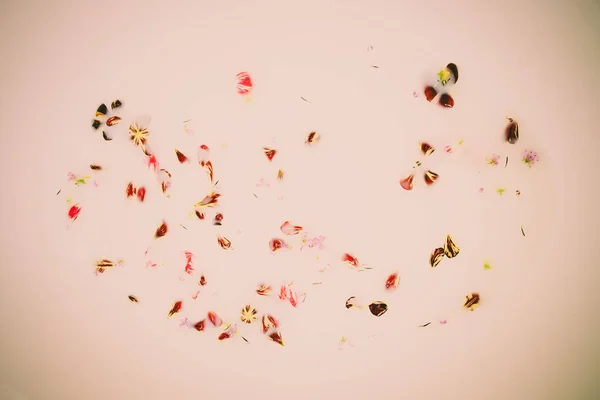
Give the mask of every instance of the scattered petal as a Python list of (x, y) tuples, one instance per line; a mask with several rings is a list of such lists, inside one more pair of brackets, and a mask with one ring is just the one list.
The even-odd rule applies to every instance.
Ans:
[(305, 293), (299, 294), (290, 290), (289, 291), (289, 300), (291, 305), (296, 308), (300, 303), (303, 303), (306, 298), (306, 294)]
[(273, 161), (272, 160), (276, 153), (276, 150), (268, 148), (264, 147), (266, 148), (263, 148), (265, 154), (269, 161)]
[(205, 276), (203, 275), (202, 274), (199, 281), (199, 285), (201, 286), (205, 286), (207, 282)]
[(505, 189), (503, 188), (498, 188), (496, 191), (501, 197), (505, 191)]
[(480, 300), (480, 295), (477, 293), (472, 293), (466, 296), (466, 300), (464, 304), (464, 307), (471, 311), (472, 311), (479, 306)]
[(204, 144), (202, 144), (199, 148), (197, 154), (198, 162), (201, 167), (204, 167), (207, 161), (208, 161), (209, 151), (209, 147)]
[(147, 156), (147, 164), (148, 168), (153, 168), (155, 172), (158, 172), (159, 168), (159, 165), (155, 155), (149, 155), (151, 156)]
[(117, 99), (118, 100), (113, 101), (111, 104), (111, 109), (113, 109), (113, 110), (122, 106), (122, 102), (121, 101)]
[(91, 163), (90, 168), (93, 170), (102, 170), (102, 167), (100, 165), (92, 164)]
[(483, 269), (486, 270), (491, 270), (493, 268), (491, 264), (489, 262), (485, 261), (483, 265)]
[(68, 212), (68, 217), (73, 220), (75, 220), (78, 216), (81, 210), (81, 207), (78, 205), (80, 204), (76, 204), (71, 206)]
[(534, 151), (529, 149), (525, 149), (522, 161), (531, 168), (536, 163), (539, 161), (539, 157), (537, 153)]
[(110, 141), (113, 139), (104, 131), (102, 132), (104, 140), (106, 141)]
[(113, 116), (109, 118), (108, 118), (106, 122), (106, 125), (110, 127), (115, 125), (119, 123), (121, 120), (122, 119), (118, 116)]
[(362, 307), (358, 305), (356, 301), (356, 297), (354, 295), (346, 300), (345, 306), (347, 309), (356, 308), (360, 308)]
[(104, 116), (107, 114), (108, 110), (107, 106), (105, 104), (101, 104), (97, 109), (95, 116), (98, 117)]
[(218, 236), (217, 239), (219, 244), (222, 248), (226, 250), (230, 248), (231, 246), (231, 241), (224, 237), (220, 236)]
[(486, 160), (487, 164), (494, 166), (497, 166), (499, 163), (499, 157), (497, 154), (493, 154), (491, 157), (487, 157)]
[(439, 175), (433, 171), (427, 170), (424, 174), (424, 179), (427, 185), (430, 185), (434, 183), (439, 177)]
[(92, 127), (96, 130), (100, 128), (101, 124), (101, 121), (97, 119), (94, 119), (92, 123)]
[(177, 149), (175, 149), (175, 151), (177, 158), (180, 163), (184, 163), (189, 160), (188, 159), (187, 156)]
[(509, 121), (509, 125), (506, 127), (505, 132), (505, 138), (508, 143), (514, 144), (518, 141), (519, 137), (519, 133), (518, 124), (513, 118), (507, 117), (505, 118)]
[(279, 331), (276, 331), (272, 333), (267, 336), (273, 341), (281, 345), (281, 346), (285, 346), (284, 345), (281, 334)]
[(139, 301), (136, 296), (132, 295), (129, 295), (128, 298), (130, 301), (130, 302), (134, 303), (138, 303)]
[(293, 225), (290, 221), (286, 221), (280, 226), (280, 230), (286, 235), (296, 235), (302, 231), (304, 227)]
[(452, 239), (450, 235), (447, 235), (446, 242), (444, 248), (444, 252), (445, 256), (449, 258), (452, 258), (456, 257), (459, 253), (460, 249), (455, 244)]
[(437, 91), (432, 86), (428, 86), (424, 89), (424, 93), (426, 98), (428, 102), (431, 102), (437, 95)]
[(400, 279), (398, 273), (392, 273), (394, 274), (389, 275), (387, 279), (386, 278), (385, 286), (386, 290), (390, 291), (394, 291), (398, 287)]
[(195, 214), (200, 220), (204, 220), (205, 218), (205, 217), (204, 213), (200, 212), (199, 210), (195, 210)]
[(116, 263), (110, 260), (106, 259), (103, 259), (96, 262), (96, 272), (99, 273), (103, 273), (106, 269), (115, 267), (116, 265), (121, 263), (123, 261), (120, 261)]
[(198, 331), (203, 331), (205, 328), (205, 321), (204, 319), (198, 322), (194, 325), (194, 329), (196, 329)]
[(204, 199), (197, 203), (195, 205), (196, 208), (203, 207), (213, 207), (217, 205), (218, 204), (218, 200), (221, 195), (217, 193), (213, 192), (209, 193)]
[(421, 327), (420, 328), (429, 326), (431, 323), (432, 322), (428, 322), (428, 323), (421, 325), (420, 325), (417, 327)]
[(273, 329), (279, 327), (279, 322), (273, 317), (270, 315), (266, 314), (262, 316), (262, 329), (263, 333), (267, 333), (270, 329)]
[(241, 72), (236, 75), (237, 83), (237, 90), (238, 94), (246, 96), (247, 95), (251, 94), (251, 93), (253, 89), (253, 83), (251, 78), (248, 72)]
[(167, 234), (168, 228), (166, 222), (163, 221), (163, 222), (157, 229), (155, 233), (155, 239), (161, 238)]
[(241, 317), (242, 322), (249, 324), (255, 321), (257, 317), (256, 316), (257, 312), (254, 308), (249, 305), (247, 305), (242, 309), (240, 319)]
[(217, 213), (214, 218), (213, 225), (221, 226), (222, 224), (223, 218), (224, 218), (222, 213)]
[(440, 324), (447, 324), (447, 320), (440, 320), (440, 322), (439, 320)]
[(288, 298), (288, 286), (284, 285), (283, 284), (280, 288), (280, 292), (279, 297), (280, 300), (287, 300)]
[(223, 332), (219, 335), (218, 340), (221, 341), (231, 338), (235, 333), (236, 329), (237, 328), (233, 325), (228, 325)]
[(306, 139), (305, 143), (310, 145), (314, 144), (319, 141), (320, 137), (320, 135), (315, 131), (313, 131), (309, 133)]
[(206, 161), (206, 162), (204, 165), (207, 171), (208, 176), (209, 174), (210, 181), (212, 184), (214, 177), (214, 171), (213, 166), (211, 161)]
[(277, 179), (280, 180), (282, 180), (284, 177), (284, 173), (280, 168), (277, 175)]
[(145, 197), (146, 191), (145, 187), (141, 187), (137, 189), (137, 196), (139, 201), (142, 202), (144, 201)]
[(412, 174), (407, 177), (401, 180), (400, 183), (401, 187), (406, 190), (412, 190), (413, 188), (413, 183), (414, 175)]
[(344, 253), (342, 257), (342, 261), (345, 262), (346, 262), (351, 266), (355, 268), (359, 268), (360, 266), (360, 264), (357, 258), (348, 253)]
[(173, 305), (168, 314), (168, 318), (169, 318), (175, 314), (180, 312), (182, 308), (182, 301), (176, 301)]
[(435, 151), (435, 148), (428, 143), (424, 142), (420, 142), (420, 148), (423, 155), (427, 156), (431, 154)]
[(449, 94), (445, 93), (441, 95), (440, 100), (440, 105), (441, 105), (448, 108), (453, 108), (454, 104), (454, 100), (453, 99)]
[(520, 190), (516, 190), (516, 196), (519, 197), (520, 197), (521, 193)]
[(134, 122), (130, 125), (129, 130), (130, 140), (137, 146), (141, 148), (146, 153), (146, 142), (149, 136), (149, 132), (147, 128), (142, 127), (136, 122)]
[(378, 317), (384, 314), (388, 309), (388, 307), (386, 303), (379, 301), (377, 301), (372, 303), (368, 306), (370, 311), (374, 316)]
[(168, 197), (171, 197), (167, 194), (167, 190), (171, 187), (172, 182), (171, 180), (172, 176), (171, 175), (168, 171), (164, 169), (160, 169), (158, 173), (157, 174), (157, 179), (161, 187), (162, 192)]
[(265, 284), (261, 284), (257, 289), (256, 291), (258, 295), (264, 296), (268, 296), (270, 293), (272, 289), (271, 286)]
[(435, 249), (434, 249), (430, 256), (430, 266), (433, 268), (437, 266), (440, 263), (444, 256), (444, 248), (437, 248)]
[(283, 248), (287, 248), (287, 244), (282, 239), (276, 238), (274, 238), (270, 240), (269, 245), (271, 252), (274, 252)]
[(211, 323), (216, 327), (218, 327), (222, 325), (222, 320), (216, 313), (212, 312), (208, 312), (208, 318)]
[(522, 225), (521, 227), (521, 231), (523, 236), (526, 236)]

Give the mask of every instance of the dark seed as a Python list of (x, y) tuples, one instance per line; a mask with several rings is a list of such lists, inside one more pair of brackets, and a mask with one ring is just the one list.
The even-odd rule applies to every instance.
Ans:
[(454, 104), (454, 100), (453, 99), (449, 94), (445, 93), (441, 95), (440, 100), (440, 105), (441, 105), (448, 108), (453, 108)]
[(431, 102), (437, 95), (437, 91), (431, 86), (427, 86), (424, 91), (425, 96), (427, 100), (427, 101)]
[(101, 125), (101, 121), (100, 121), (96, 119), (94, 121), (93, 119), (92, 127), (97, 130)]
[(454, 79), (454, 83), (456, 83), (459, 77), (458, 72), (457, 66), (453, 63), (449, 63), (446, 67), (452, 74)]
[(105, 104), (101, 104), (98, 108), (96, 112), (96, 116), (102, 116), (106, 115), (106, 114), (108, 110), (106, 105)]
[(118, 108), (122, 106), (122, 102), (120, 100), (116, 100), (111, 103), (111, 108), (113, 109)]
[(369, 305), (369, 309), (373, 315), (378, 317), (384, 314), (388, 309), (388, 307), (386, 303), (379, 301), (375, 301), (377, 302), (374, 302)]
[(506, 129), (506, 134), (505, 132), (507, 142), (514, 144), (518, 141), (519, 137), (519, 134), (518, 123), (511, 118), (507, 118), (509, 122), (509, 124)]

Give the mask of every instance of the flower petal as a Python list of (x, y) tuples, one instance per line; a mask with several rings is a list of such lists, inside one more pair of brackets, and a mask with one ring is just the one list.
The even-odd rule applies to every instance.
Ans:
[(302, 231), (303, 227), (294, 225), (289, 221), (285, 221), (280, 227), (280, 230), (286, 235), (296, 235)]
[(458, 255), (460, 250), (453, 241), (450, 235), (447, 235), (446, 242), (444, 248), (444, 252), (445, 256), (449, 258), (453, 258), (457, 256)]
[(413, 183), (414, 175), (412, 174), (408, 176), (400, 181), (400, 184), (403, 189), (408, 190), (412, 190), (413, 188)]
[(437, 248), (435, 249), (434, 249), (430, 256), (430, 266), (433, 268), (437, 266), (440, 263), (444, 256), (444, 248)]

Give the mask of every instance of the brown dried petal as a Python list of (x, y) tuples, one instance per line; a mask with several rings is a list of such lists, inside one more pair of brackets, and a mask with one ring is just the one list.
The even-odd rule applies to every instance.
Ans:
[(437, 248), (435, 249), (434, 249), (430, 256), (430, 266), (433, 268), (437, 266), (440, 263), (444, 256), (444, 248)]
[(211, 194), (206, 195), (204, 199), (199, 202), (195, 204), (195, 207), (204, 207), (204, 206), (208, 207), (212, 207), (218, 204), (218, 200), (221, 195), (217, 193), (213, 192), (209, 193)]
[(180, 163), (184, 163), (185, 162), (188, 160), (187, 156), (181, 152), (177, 149), (175, 149), (175, 151), (177, 158)]
[(359, 308), (360, 307), (356, 302), (356, 298), (357, 297), (353, 296), (347, 299), (345, 305), (347, 309), (355, 308)]
[(514, 144), (518, 141), (519, 137), (519, 133), (518, 124), (513, 118), (507, 117), (508, 122), (509, 120), (509, 124), (507, 127), (505, 132), (506, 140), (509, 143)]
[(163, 221), (163, 222), (157, 229), (155, 233), (155, 238), (157, 239), (162, 237), (165, 236), (168, 230), (168, 228), (166, 222)]
[(262, 318), (262, 327), (263, 333), (267, 333), (271, 328), (276, 328), (279, 326), (279, 322), (273, 317), (271, 315), (265, 314)]
[(465, 299), (464, 307), (472, 311), (477, 307), (478, 307), (480, 300), (480, 295), (477, 293), (471, 293), (466, 296), (466, 301)]
[(198, 331), (203, 331), (205, 328), (205, 320), (202, 320), (198, 322), (194, 325), (194, 328)]
[(444, 254), (449, 258), (453, 258), (459, 254), (460, 250), (453, 241), (450, 235), (447, 235), (446, 242), (444, 248)]
[(424, 179), (427, 185), (431, 185), (432, 184), (438, 179), (439, 175), (433, 171), (427, 170), (424, 174)]
[(431, 102), (437, 95), (437, 91), (432, 86), (428, 86), (424, 89), (424, 93), (426, 98), (428, 102)]
[(132, 303), (137, 303), (140, 301), (133, 295), (129, 295), (128, 298)]
[(108, 134), (104, 131), (102, 132), (104, 140), (107, 141), (111, 141), (112, 139), (112, 138), (108, 136)]
[(308, 134), (305, 144), (313, 144), (317, 142), (320, 138), (320, 135), (315, 131), (313, 131)]
[(431, 154), (435, 151), (435, 148), (428, 143), (424, 142), (420, 142), (420, 148), (423, 155), (427, 156)]
[(231, 241), (224, 237), (218, 236), (217, 239), (219, 244), (222, 248), (226, 250), (230, 248), (231, 246)]
[(448, 108), (453, 108), (454, 104), (454, 100), (453, 99), (449, 94), (445, 93), (441, 95), (440, 100), (440, 105), (441, 105)]
[(273, 341), (281, 345), (281, 346), (285, 346), (284, 345), (281, 334), (279, 331), (276, 331), (272, 333), (267, 336)]
[(388, 309), (388, 307), (386, 303), (379, 301), (377, 301), (370, 304), (369, 307), (370, 312), (375, 316), (378, 317), (384, 314)]
[(197, 216), (200, 220), (204, 220), (205, 218), (205, 217), (204, 213), (201, 212), (197, 210), (195, 210), (196, 217)]

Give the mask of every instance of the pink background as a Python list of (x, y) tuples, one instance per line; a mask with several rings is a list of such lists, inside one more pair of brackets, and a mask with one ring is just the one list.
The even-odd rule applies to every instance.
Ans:
[[(175, 399), (213, 398), (288, 399), (598, 399), (597, 225), (597, 125), (600, 55), (600, 7), (593, 1), (476, 1), (123, 2), (3, 1), (0, 6), (2, 239), (0, 351), (0, 397), (4, 399)], [(165, 318), (172, 301), (184, 299), (183, 317), (200, 320), (210, 309), (232, 322), (246, 303), (280, 318), (285, 348), (268, 341), (255, 325), (239, 327), (249, 344), (239, 337), (219, 343), (216, 329), (200, 333), (179, 326), (179, 317)], [(209, 144), (222, 197), (223, 227), (191, 218), (192, 206), (211, 189), (204, 173), (196, 164), (178, 165), (173, 147), (194, 159), (196, 147)], [(172, 198), (162, 196), (139, 151), (128, 143), (124, 129), (138, 115), (151, 115), (151, 142), (162, 165), (173, 173)], [(411, 95), (449, 61), (459, 65), (460, 79), (452, 91), (457, 105), (450, 111)], [(272, 256), (267, 245), (285, 219), (304, 226), (311, 236), (326, 236), (324, 250), (295, 248)], [(122, 133), (109, 143), (89, 126), (97, 105), (123, 100)], [(308, 297), (298, 308), (253, 293), (262, 280), (275, 286), (292, 280)], [(428, 189), (418, 177), (413, 192), (402, 191), (398, 182), (418, 158), (441, 178)], [(388, 302), (390, 310), (380, 318), (343, 307), (351, 295)], [(441, 245), (449, 232), (462, 251), (433, 270), (428, 265), (430, 250)], [(171, 231), (154, 245), (152, 255), (166, 266), (147, 270), (144, 253), (163, 218)], [(235, 74), (249, 70), (256, 86), (249, 104), (235, 92)], [(521, 139), (514, 147), (502, 141), (505, 114), (520, 121)], [(90, 162), (103, 165), (95, 186), (67, 183), (67, 172), (88, 176)], [(93, 263), (99, 258), (125, 259), (124, 267), (94, 277)], [(128, 181), (149, 187), (144, 204), (124, 197)], [(375, 269), (358, 273), (338, 261), (348, 251)], [(400, 287), (393, 295), (382, 290), (386, 276), (395, 270), (401, 274)], [(461, 308), (465, 294), (479, 291), (482, 305), (472, 313)], [(541, 161), (530, 169), (518, 161), (525, 147), (538, 151)], [(183, 281), (184, 249), (195, 253), (195, 275)], [(80, 217), (71, 225), (67, 219), (67, 196), (83, 205)], [(438, 150), (426, 159), (419, 156), (417, 142), (427, 140)], [(311, 149), (304, 145), (305, 135), (316, 129), (323, 139)], [(217, 231), (232, 240), (233, 250), (223, 251), (215, 241)], [(192, 301), (200, 271), (210, 281)], [(494, 168), (485, 163), (492, 152), (501, 155), (501, 165)], [(270, 164), (262, 152), (264, 145), (279, 150)], [(279, 167), (287, 174), (281, 183), (274, 180)], [(141, 299), (137, 305), (126, 301), (129, 293)], [(338, 348), (342, 335), (354, 344)], [(442, 150), (447, 144), (457, 149), (450, 155)], [(261, 177), (272, 186), (256, 188)], [(487, 258), (495, 269), (482, 270)], [(494, 191), (506, 187), (503, 197)]]

